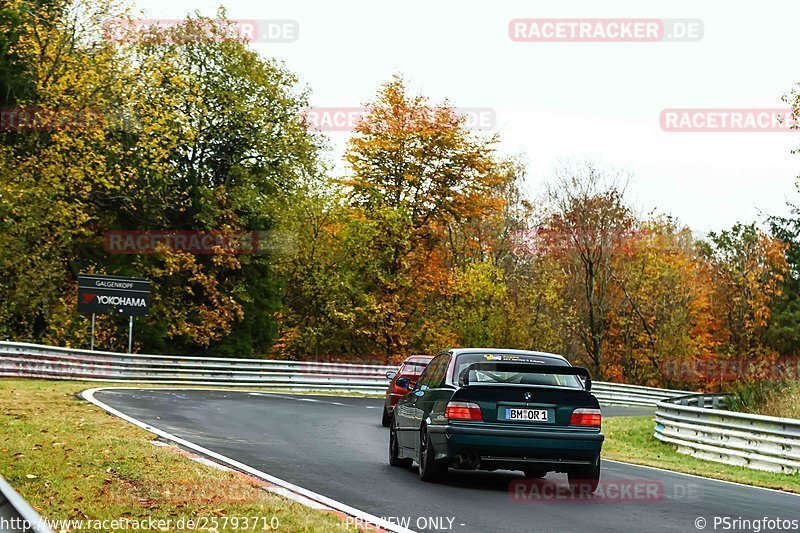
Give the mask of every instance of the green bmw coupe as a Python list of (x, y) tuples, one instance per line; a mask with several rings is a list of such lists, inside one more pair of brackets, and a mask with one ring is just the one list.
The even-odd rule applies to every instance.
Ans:
[(401, 378), (395, 384), (410, 391), (396, 404), (389, 440), (389, 461), (391, 465), (409, 467), (415, 460), (419, 466), (419, 477), (425, 481), (435, 480), (450, 468), (470, 470), (521, 470), (527, 477), (540, 478), (551, 472), (567, 472), (572, 491), (595, 492), (599, 481), (601, 448), (604, 437), (600, 431), (601, 415), (598, 401), (591, 393), (591, 379), (587, 369), (572, 366), (563, 356), (532, 351), (469, 348), (447, 350), (437, 355), (416, 382)]

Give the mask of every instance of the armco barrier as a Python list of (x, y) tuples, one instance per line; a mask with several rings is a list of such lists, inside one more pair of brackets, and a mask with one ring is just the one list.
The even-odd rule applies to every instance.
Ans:
[(592, 381), (592, 393), (605, 405), (636, 406), (641, 406), (645, 407), (657, 405), (659, 401), (673, 397), (686, 395), (686, 391), (645, 387), (641, 386), (621, 384), (617, 383)]
[(659, 440), (676, 445), (679, 452), (703, 459), (760, 470), (792, 474), (800, 471), (800, 420), (772, 417), (729, 411), (724, 409), (727, 405), (726, 396), (693, 394), (663, 400), (657, 404), (655, 436)]
[[(354, 391), (370, 393), (384, 393), (388, 383), (385, 374), (388, 370), (395, 370), (394, 366), (253, 359), (213, 358), (163, 355), (124, 354), (112, 352), (90, 351), (14, 342), (0, 342), (0, 376), (112, 382), (131, 382), (151, 384), (251, 387), (309, 391)], [(602, 382), (593, 382), (593, 392), (604, 405), (654, 406), (661, 400), (686, 394), (687, 392)]]
[(9, 376), (113, 382), (134, 382), (152, 384), (260, 387), (299, 390), (323, 390), (377, 392), (385, 390), (387, 382), (385, 372), (395, 367), (389, 366), (252, 359), (212, 358), (180, 356), (130, 354), (81, 350), (23, 343), (0, 342), (0, 376)]
[(0, 476), (0, 533), (20, 533), (24, 532), (47, 533), (52, 533), (52, 531), (46, 523), (30, 505)]

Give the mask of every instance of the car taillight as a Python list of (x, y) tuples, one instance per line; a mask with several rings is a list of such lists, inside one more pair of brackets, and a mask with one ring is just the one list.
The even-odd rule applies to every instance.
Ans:
[(601, 409), (580, 408), (573, 411), (570, 421), (570, 425), (590, 426), (597, 427), (601, 426)]
[(482, 413), (479, 405), (469, 402), (449, 402), (446, 407), (445, 416), (450, 420), (482, 420)]

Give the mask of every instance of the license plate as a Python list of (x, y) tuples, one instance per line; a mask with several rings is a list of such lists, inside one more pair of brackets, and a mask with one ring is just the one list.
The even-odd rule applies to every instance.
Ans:
[(548, 411), (544, 409), (508, 408), (506, 408), (506, 420), (513, 421), (544, 422), (548, 422)]

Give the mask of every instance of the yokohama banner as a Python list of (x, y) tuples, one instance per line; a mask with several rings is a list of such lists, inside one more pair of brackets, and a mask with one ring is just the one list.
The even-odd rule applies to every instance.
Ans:
[(78, 274), (78, 297), (77, 308), (80, 313), (135, 315), (139, 316), (148, 314), (150, 302), (150, 281), (146, 279), (90, 274)]

